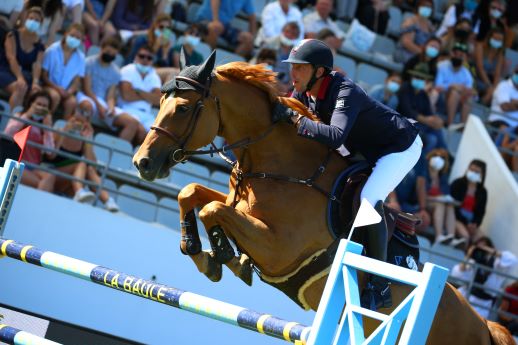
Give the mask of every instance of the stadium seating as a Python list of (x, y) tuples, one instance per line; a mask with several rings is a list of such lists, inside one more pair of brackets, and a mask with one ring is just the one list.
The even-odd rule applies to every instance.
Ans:
[(133, 149), (130, 143), (124, 140), (105, 133), (99, 133), (94, 136), (94, 141), (99, 144), (103, 145), (103, 147), (96, 145), (94, 147), (94, 152), (99, 163), (107, 164), (110, 168), (125, 171), (134, 171), (132, 163)]
[(132, 186), (123, 184), (119, 188), (118, 190), (120, 194), (117, 198), (117, 202), (120, 208), (120, 211), (133, 217), (149, 222), (154, 222), (157, 210), (157, 199), (155, 194)]
[(158, 207), (156, 221), (161, 224), (162, 224), (172, 229), (180, 230), (180, 220), (179, 215), (178, 202), (170, 198), (161, 198), (158, 203)]

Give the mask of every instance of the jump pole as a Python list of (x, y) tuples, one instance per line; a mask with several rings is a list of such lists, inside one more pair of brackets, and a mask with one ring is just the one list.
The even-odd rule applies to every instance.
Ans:
[(56, 342), (45, 339), (24, 331), (0, 323), (0, 341), (7, 344), (20, 345), (62, 345)]
[(27, 263), (42, 267), (91, 282), (120, 291), (187, 311), (221, 321), (243, 328), (298, 344), (305, 344), (309, 335), (310, 327), (294, 322), (290, 322), (280, 319), (268, 314), (260, 313), (241, 307), (193, 293), (181, 290), (107, 268), (84, 261), (52, 252), (39, 249), (30, 245), (26, 245), (10, 240), (0, 238), (0, 257), (9, 257)]

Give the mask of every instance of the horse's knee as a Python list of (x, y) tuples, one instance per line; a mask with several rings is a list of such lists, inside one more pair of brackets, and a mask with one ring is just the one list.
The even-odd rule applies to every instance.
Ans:
[(205, 224), (213, 222), (216, 222), (217, 216), (222, 214), (221, 213), (225, 211), (228, 206), (221, 202), (217, 201), (212, 201), (200, 210), (199, 215), (200, 220)]
[(178, 202), (180, 207), (187, 210), (192, 208), (195, 207), (196, 196), (199, 191), (200, 184), (196, 183), (191, 183), (187, 185), (179, 192), (178, 197)]

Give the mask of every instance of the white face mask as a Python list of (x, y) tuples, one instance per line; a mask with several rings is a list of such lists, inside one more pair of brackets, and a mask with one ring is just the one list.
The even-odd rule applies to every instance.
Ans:
[(287, 38), (284, 34), (281, 34), (280, 37), (281, 44), (286, 45), (284, 46), (289, 46), (289, 47), (297, 45), (299, 41), (298, 39), (291, 39)]
[(438, 171), (442, 169), (443, 168), (445, 164), (445, 160), (441, 157), (439, 156), (435, 156), (431, 158), (429, 164), (431, 168)]
[(472, 170), (468, 170), (466, 174), (466, 178), (469, 179), (467, 180), (473, 183), (477, 183), (481, 182), (481, 174)]

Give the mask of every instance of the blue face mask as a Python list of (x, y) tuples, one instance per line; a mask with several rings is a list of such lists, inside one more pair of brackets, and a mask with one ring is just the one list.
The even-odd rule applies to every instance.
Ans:
[(41, 22), (31, 19), (27, 19), (25, 23), (25, 27), (28, 31), (33, 32), (37, 32), (39, 29), (41, 24), (39, 23)]
[(44, 117), (43, 115), (36, 114), (32, 114), (31, 117), (32, 120), (36, 122), (40, 122), (43, 121)]
[(472, 12), (477, 8), (478, 4), (479, 3), (475, 0), (465, 0), (464, 2), (464, 6), (466, 10)]
[(155, 29), (154, 31), (154, 35), (157, 37), (161, 37), (162, 33), (163, 32), (159, 29)]
[(398, 92), (400, 88), (400, 84), (394, 81), (391, 80), (387, 82), (386, 87), (387, 90), (392, 93), (396, 93)]
[(418, 14), (424, 18), (429, 18), (431, 16), (432, 12), (432, 8), (427, 6), (420, 6), (418, 9)]
[(426, 85), (426, 83), (424, 79), (412, 78), (411, 83), (412, 87), (419, 91), (424, 89)]
[(190, 35), (186, 35), (188, 36), (185, 36), (185, 43), (193, 47), (197, 46), (200, 42), (201, 41), (200, 37)]
[(144, 65), (137, 63), (135, 63), (135, 65), (138, 71), (143, 74), (147, 74), (151, 69), (151, 66)]
[(489, 42), (491, 47), (495, 49), (499, 49), (503, 46), (503, 42), (500, 40), (495, 39), (491, 38)]
[(78, 48), (81, 43), (81, 40), (75, 37), (68, 35), (67, 34), (65, 41), (67, 45), (70, 49), (74, 49)]
[(518, 85), (518, 73), (514, 73), (511, 78), (513, 82), (517, 87)]
[(428, 57), (433, 59), (434, 58), (438, 56), (439, 52), (439, 51), (436, 47), (432, 46), (427, 46), (425, 52)]
[(490, 12), (490, 13), (493, 18), (498, 19), (502, 17), (503, 13), (501, 10), (497, 9), (492, 9)]

